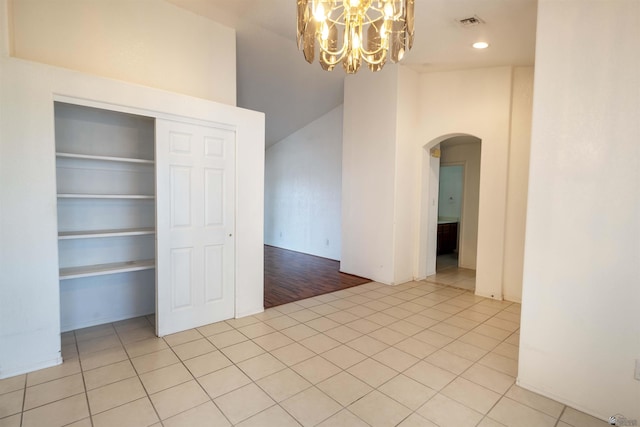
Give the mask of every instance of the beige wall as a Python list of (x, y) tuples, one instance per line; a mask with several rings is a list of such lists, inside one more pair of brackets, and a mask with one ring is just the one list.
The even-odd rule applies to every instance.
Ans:
[(505, 230), (505, 249), (503, 279), (503, 293), (506, 300), (521, 302), (522, 298), (522, 285), (527, 203), (529, 163), (531, 133), (533, 86), (533, 67), (515, 67), (513, 76), (511, 127), (506, 215)]
[(62, 67), (97, 75), (189, 95), (232, 105), (236, 105), (236, 74), (235, 31), (162, 0), (9, 0), (12, 35), (10, 39), (10, 53), (15, 57)]

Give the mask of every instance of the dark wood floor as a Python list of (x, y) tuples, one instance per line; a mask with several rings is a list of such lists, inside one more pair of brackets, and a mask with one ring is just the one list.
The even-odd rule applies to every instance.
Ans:
[(337, 261), (265, 245), (264, 252), (264, 306), (267, 308), (323, 294), (367, 283), (372, 280), (339, 272), (339, 261)]

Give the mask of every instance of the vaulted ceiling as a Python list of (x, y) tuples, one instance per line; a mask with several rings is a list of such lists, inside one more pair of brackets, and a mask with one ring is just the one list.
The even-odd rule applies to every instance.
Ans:
[[(309, 65), (298, 50), (295, 42), (296, 28), (296, 0), (167, 0), (177, 5), (237, 30), (237, 106), (266, 112), (266, 141), (268, 146), (289, 135), (342, 103), (345, 73), (338, 67), (332, 72), (322, 71), (317, 63)], [(412, 50), (407, 53), (402, 63), (421, 73), (456, 69), (516, 65), (533, 65), (535, 52), (535, 34), (537, 7), (537, 0), (415, 0), (416, 38)], [(481, 20), (481, 24), (467, 27), (460, 24), (459, 20), (475, 16)], [(490, 47), (484, 50), (473, 49), (470, 44), (480, 40), (488, 42)], [(361, 73), (370, 71), (362, 68)]]

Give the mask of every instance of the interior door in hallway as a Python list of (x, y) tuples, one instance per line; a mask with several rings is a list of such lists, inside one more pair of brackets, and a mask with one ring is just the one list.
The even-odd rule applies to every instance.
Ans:
[(156, 123), (157, 193), (157, 293), (156, 322), (158, 337), (234, 317), (235, 309), (235, 134), (232, 130), (158, 119)]

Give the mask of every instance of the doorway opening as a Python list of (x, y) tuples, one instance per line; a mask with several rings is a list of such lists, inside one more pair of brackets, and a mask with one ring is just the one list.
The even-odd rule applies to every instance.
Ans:
[(427, 246), (425, 260), (427, 281), (439, 283), (475, 291), (477, 259), (478, 225), (481, 149), (481, 140), (475, 136), (458, 134), (444, 137), (438, 140), (426, 151), (430, 155), (425, 164), (429, 179), (425, 201), (429, 202), (427, 219), (428, 227), (425, 238)]

